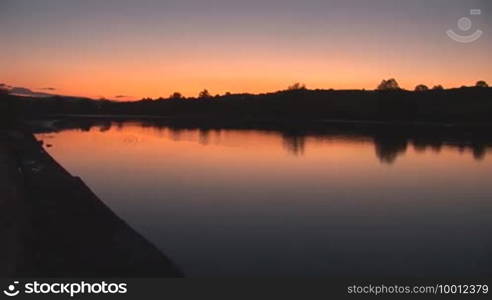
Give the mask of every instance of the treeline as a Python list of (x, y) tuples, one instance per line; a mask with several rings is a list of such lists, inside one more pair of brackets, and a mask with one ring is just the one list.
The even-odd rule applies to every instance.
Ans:
[(492, 122), (492, 88), (484, 87), (466, 87), (455, 89), (425, 89), (421, 88), (416, 91), (408, 91), (397, 88), (371, 91), (359, 90), (309, 90), (302, 86), (274, 93), (256, 95), (246, 94), (228, 94), (221, 96), (211, 96), (204, 92), (200, 98), (184, 98), (177, 94), (166, 99), (144, 99), (139, 101), (125, 102), (57, 97), (45, 98), (32, 98), (3, 95), (2, 103), (3, 117), (16, 110), (25, 117), (72, 114), (111, 115), (135, 115), (162, 116), (187, 119), (204, 118), (219, 120), (273, 120), (280, 119), (301, 122), (307, 120), (326, 120), (330, 119), (384, 121), (470, 122)]
[(0, 89), (0, 129), (10, 128), (10, 127), (14, 126), (17, 121), (20, 114), (21, 104), (18, 98), (10, 95), (4, 90)]

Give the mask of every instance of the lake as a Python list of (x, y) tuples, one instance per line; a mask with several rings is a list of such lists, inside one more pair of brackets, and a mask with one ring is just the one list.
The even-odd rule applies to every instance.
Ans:
[(490, 148), (450, 140), (437, 143), (424, 143), (409, 139), (380, 138), (368, 135), (303, 133), (295, 134), (272, 130), (194, 129), (179, 129), (136, 122), (106, 123), (97, 125), (37, 134), (48, 152), (73, 175), (81, 177), (87, 184), (110, 208), (175, 262), (188, 277), (226, 276), (483, 276), (492, 274), (492, 157)]

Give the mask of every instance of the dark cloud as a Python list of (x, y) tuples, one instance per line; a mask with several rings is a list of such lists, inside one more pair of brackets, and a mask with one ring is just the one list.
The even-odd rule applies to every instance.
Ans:
[(115, 98), (126, 98), (130, 96), (124, 95), (116, 95)]
[(55, 91), (56, 89), (57, 88), (49, 87), (44, 87), (46, 88), (41, 88), (41, 90)]
[(37, 92), (35, 92), (27, 88), (21, 87), (12, 87), (9, 89), (9, 93), (15, 95), (23, 96), (36, 97), (48, 97), (53, 96), (53, 94)]
[(22, 94), (32, 94), (33, 92), (29, 89), (21, 87), (15, 87), (10, 90), (11, 93)]

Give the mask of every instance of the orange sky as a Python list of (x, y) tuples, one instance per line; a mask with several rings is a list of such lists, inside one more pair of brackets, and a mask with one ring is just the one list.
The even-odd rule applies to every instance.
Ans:
[[(307, 1), (302, 5), (289, 1), (280, 9), (274, 0), (265, 0), (261, 5), (255, 0), (245, 8), (243, 4), (218, 1), (215, 5), (200, 8), (201, 2), (168, 0), (161, 3), (144, 1), (139, 5), (132, 1), (123, 3), (117, 1), (77, 3), (55, 0), (41, 4), (37, 1), (0, 3), (0, 36), (4, 42), (0, 46), (0, 83), (41, 91), (46, 87), (54, 88), (56, 94), (127, 100), (149, 97), (166, 97), (175, 92), (180, 92), (186, 96), (195, 96), (205, 88), (214, 94), (250, 92), (255, 93), (270, 92), (283, 89), (295, 82), (301, 82), (313, 89), (374, 89), (382, 79), (396, 78), (403, 88), (412, 89), (418, 84), (434, 85), (441, 84), (447, 88), (473, 84), (480, 79), (492, 83), (492, 41), (486, 30), (492, 27), (486, 16), (475, 20), (473, 30), (480, 29), (485, 32), (484, 37), (471, 44), (461, 44), (451, 40), (444, 34), (447, 29), (456, 27), (456, 20), (467, 12), (467, 6), (457, 2), (447, 2), (446, 10), (436, 3), (400, 4), (385, 0), (371, 1), (372, 5), (335, 0), (325, 2)], [(486, 9), (491, 6), (489, 2), (474, 0), (472, 5)]]
[(429, 85), (441, 84), (447, 87), (458, 87), (462, 85), (473, 85), (477, 80), (491, 78), (491, 68), (486, 64), (470, 67), (465, 59), (462, 63), (446, 64), (440, 61), (434, 62), (431, 57), (422, 54), (418, 59), (422, 64), (413, 64), (414, 60), (410, 61), (385, 62), (383, 58), (371, 56), (365, 57), (357, 53), (351, 57), (348, 55), (316, 53), (302, 59), (296, 59), (294, 55), (280, 54), (276, 55), (251, 52), (241, 57), (227, 57), (227, 53), (222, 56), (218, 54), (203, 59), (190, 52), (189, 57), (195, 56), (192, 61), (182, 58), (171, 59), (154, 55), (155, 63), (151, 64), (145, 60), (127, 60), (123, 57), (64, 60), (57, 61), (48, 65), (41, 63), (44, 57), (33, 57), (18, 64), (16, 69), (11, 70), (1, 79), (10, 85), (27, 87), (35, 90), (42, 87), (56, 87), (56, 93), (70, 95), (78, 95), (96, 98), (102, 97), (113, 98), (117, 95), (126, 95), (125, 99), (135, 99), (145, 97), (166, 97), (176, 90), (187, 96), (196, 96), (200, 90), (207, 88), (212, 94), (222, 94), (226, 92), (239, 93), (243, 92), (258, 93), (280, 90), (297, 81), (305, 83), (310, 88), (324, 88), (347, 89), (356, 88), (374, 89), (382, 78), (396, 77), (402, 87), (410, 89), (421, 83)]

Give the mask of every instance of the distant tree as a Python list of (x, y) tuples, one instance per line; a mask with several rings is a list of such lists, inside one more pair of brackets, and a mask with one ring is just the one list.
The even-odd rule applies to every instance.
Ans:
[(417, 85), (415, 88), (415, 91), (418, 92), (428, 91), (429, 89), (426, 85), (420, 84), (421, 85)]
[(381, 91), (388, 90), (398, 90), (400, 89), (399, 85), (396, 80), (392, 78), (393, 79), (383, 80), (382, 81), (377, 88), (377, 90)]
[(431, 89), (434, 90), (444, 90), (443, 86), (441, 85), (436, 85)]
[(293, 84), (288, 87), (287, 90), (289, 91), (306, 90), (306, 88), (305, 84), (302, 84), (298, 82), (297, 82)]
[(176, 92), (172, 93), (169, 97), (169, 99), (177, 100), (182, 99), (183, 99), (183, 98), (182, 94), (178, 92)]
[(211, 94), (209, 93), (207, 89), (205, 89), (199, 93), (198, 98), (203, 99), (211, 98)]
[(487, 83), (484, 81), (478, 81), (475, 86), (481, 88), (485, 88), (489, 87)]

